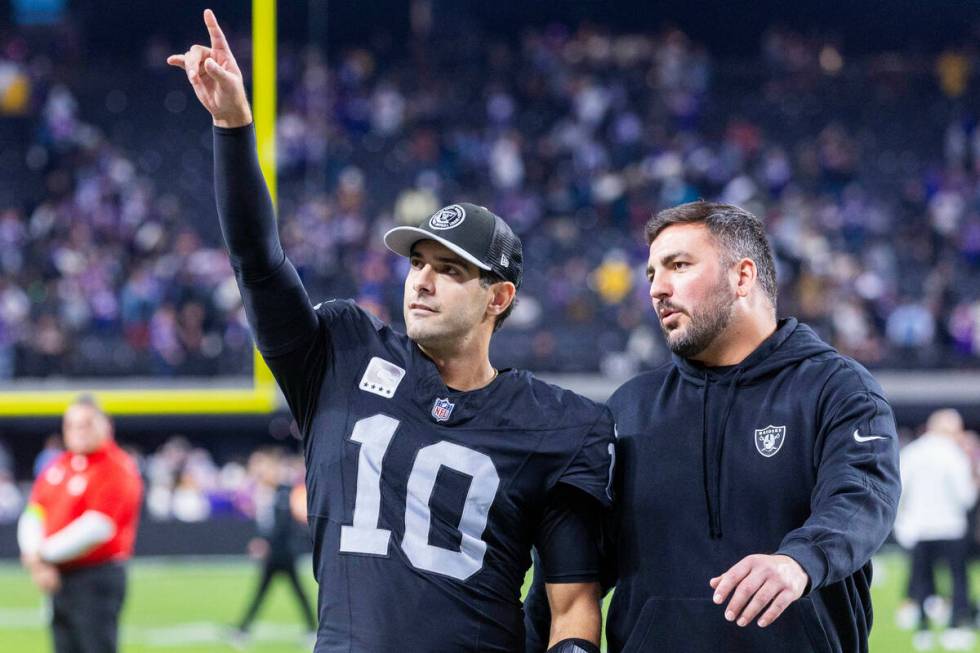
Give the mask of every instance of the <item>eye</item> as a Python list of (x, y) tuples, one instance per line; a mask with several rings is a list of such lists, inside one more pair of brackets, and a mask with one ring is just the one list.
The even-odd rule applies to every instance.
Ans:
[(672, 267), (676, 270), (680, 270), (690, 266), (691, 265), (687, 262), (681, 261), (675, 261)]
[(419, 268), (423, 267), (423, 263), (421, 259), (417, 258), (412, 258), (410, 261), (411, 266), (416, 269), (421, 269)]

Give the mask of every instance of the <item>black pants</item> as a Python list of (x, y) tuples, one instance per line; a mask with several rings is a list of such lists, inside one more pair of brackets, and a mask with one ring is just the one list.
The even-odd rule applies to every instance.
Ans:
[(949, 565), (953, 586), (953, 596), (951, 625), (955, 626), (968, 625), (971, 621), (971, 609), (968, 592), (967, 561), (968, 543), (966, 539), (925, 541), (917, 543), (912, 552), (912, 566), (909, 585), (910, 597), (918, 603), (920, 612), (920, 629), (928, 629), (929, 625), (924, 609), (925, 599), (935, 593), (934, 570), (940, 560), (944, 560)]
[(120, 563), (110, 563), (64, 572), (61, 576), (61, 589), (51, 597), (53, 610), (51, 626), (56, 653), (113, 653), (117, 652), (118, 621), (126, 590), (126, 570)]
[(263, 563), (261, 580), (245, 616), (238, 627), (244, 631), (249, 629), (266, 594), (273, 577), (280, 574), (285, 575), (289, 580), (307, 626), (308, 630), (312, 632), (316, 630), (316, 624), (310, 604), (295, 570), (295, 560), (268, 560)]

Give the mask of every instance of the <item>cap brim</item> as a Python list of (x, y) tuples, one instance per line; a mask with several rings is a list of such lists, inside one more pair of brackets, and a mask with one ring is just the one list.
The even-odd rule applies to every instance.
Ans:
[(465, 260), (485, 271), (492, 271), (492, 268), (454, 243), (428, 231), (415, 227), (404, 226), (394, 228), (385, 233), (383, 240), (386, 247), (393, 252), (405, 257), (410, 257), (413, 245), (422, 240), (432, 240), (440, 243)]

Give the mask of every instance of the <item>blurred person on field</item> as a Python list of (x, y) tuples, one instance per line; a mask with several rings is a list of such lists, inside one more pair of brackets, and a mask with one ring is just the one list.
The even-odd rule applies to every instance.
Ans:
[(296, 521), (302, 524), (307, 524), (308, 517), (307, 500), (307, 493), (305, 483), (305, 465), (302, 457), (296, 456), (291, 459), (289, 467), (289, 472), (290, 476), (288, 480), (292, 487), (289, 497), (289, 503), (291, 514)]
[(903, 489), (895, 530), (897, 539), (911, 550), (911, 566), (908, 595), (918, 606), (918, 631), (913, 642), (916, 650), (926, 650), (934, 645), (928, 616), (925, 610), (926, 600), (935, 593), (934, 570), (941, 559), (949, 565), (953, 583), (953, 600), (950, 627), (942, 636), (943, 646), (950, 650), (970, 650), (975, 642), (970, 627), (972, 616), (967, 571), (968, 539), (968, 516), (977, 498), (977, 486), (970, 457), (964, 447), (964, 426), (962, 418), (955, 410), (946, 409), (934, 412), (928, 420), (925, 433), (902, 450), (900, 464)]
[(262, 562), (260, 581), (234, 636), (237, 640), (245, 639), (274, 577), (281, 574), (288, 579), (300, 608), (308, 631), (313, 634), (317, 629), (311, 605), (296, 571), (296, 562), (303, 552), (302, 539), (308, 537), (305, 527), (295, 518), (292, 498), (294, 487), (291, 477), (289, 462), (278, 449), (268, 449), (255, 452), (249, 460), (249, 473), (257, 482), (255, 502), (259, 536), (249, 541), (248, 550), (250, 556)]
[(125, 561), (131, 557), (137, 528), (143, 487), (135, 462), (114, 442), (112, 421), (91, 397), (82, 396), (69, 405), (64, 414), (63, 433), (66, 451), (50, 463), (35, 481), (28, 505), (18, 521), (18, 539), (22, 562), (38, 589), (52, 597), (51, 624), (55, 653), (111, 653), (117, 651), (118, 619), (126, 591)]

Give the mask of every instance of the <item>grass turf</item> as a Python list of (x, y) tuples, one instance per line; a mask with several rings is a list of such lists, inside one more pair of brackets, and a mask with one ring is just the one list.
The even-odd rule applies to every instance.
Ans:
[[(213, 562), (189, 561), (139, 561), (130, 566), (129, 593), (122, 617), (122, 653), (209, 653), (234, 650), (228, 635), (228, 627), (240, 618), (257, 580), (257, 569), (252, 563), (242, 559)], [(51, 649), (41, 598), (21, 569), (13, 564), (0, 564), (0, 648), (5, 653), (40, 653)], [(310, 641), (302, 629), (300, 615), (285, 580), (275, 580), (259, 616), (247, 651), (258, 653), (294, 653), (311, 650)], [(876, 561), (876, 577), (873, 591), (876, 621), (871, 640), (871, 651), (878, 653), (902, 653), (911, 650), (911, 634), (894, 626), (894, 615), (906, 578), (905, 560), (899, 554), (885, 554)], [(980, 563), (970, 569), (974, 596), (980, 596)], [(315, 585), (310, 575), (306, 580), (311, 600), (315, 598)], [(940, 577), (940, 587), (947, 583)]]

